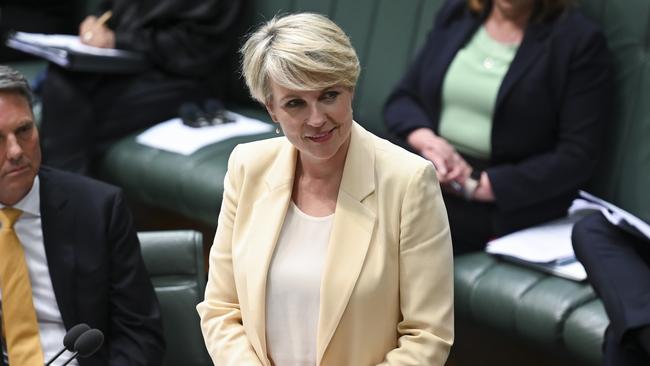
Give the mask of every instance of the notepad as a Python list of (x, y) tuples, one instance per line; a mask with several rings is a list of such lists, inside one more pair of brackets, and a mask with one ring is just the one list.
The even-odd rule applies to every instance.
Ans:
[(7, 37), (6, 46), (41, 57), (62, 67), (79, 71), (87, 71), (111, 73), (129, 73), (144, 70), (149, 66), (143, 54), (131, 51), (111, 48), (102, 48), (90, 46), (82, 43), (78, 36), (70, 35), (16, 32)]

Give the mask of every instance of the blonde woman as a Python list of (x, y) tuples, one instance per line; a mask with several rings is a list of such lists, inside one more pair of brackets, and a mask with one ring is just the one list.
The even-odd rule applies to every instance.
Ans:
[(330, 20), (317, 14), (297, 14), (272, 19), (252, 34), (242, 49), (244, 77), (253, 97), (264, 105), (285, 136), (238, 146), (230, 157), (218, 227), (210, 257), (210, 273), (204, 301), (198, 306), (205, 342), (215, 365), (271, 365), (282, 366), (309, 365), (444, 365), (453, 339), (452, 253), (448, 223), (433, 164), (369, 133), (353, 120), (352, 101), (360, 68), (356, 54), (342, 30)]

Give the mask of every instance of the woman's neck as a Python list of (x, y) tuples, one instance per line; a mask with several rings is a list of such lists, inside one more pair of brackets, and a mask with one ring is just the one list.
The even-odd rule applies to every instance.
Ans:
[(349, 139), (333, 157), (325, 161), (315, 159), (299, 154), (296, 169), (292, 195), (292, 200), (301, 210), (307, 214), (315, 216), (325, 216), (334, 212), (339, 189), (342, 178), (349, 143)]
[(512, 8), (507, 10), (501, 9), (498, 5), (493, 5), (492, 9), (484, 24), (487, 32), (495, 40), (502, 43), (520, 43), (523, 38), (523, 34), (533, 9), (532, 8), (524, 9), (520, 9)]
[(515, 26), (523, 30), (526, 26), (531, 15), (534, 9), (533, 2), (529, 5), (525, 5), (509, 7), (500, 6), (497, 4), (493, 4), (488, 19), (492, 18), (492, 20), (498, 24)]

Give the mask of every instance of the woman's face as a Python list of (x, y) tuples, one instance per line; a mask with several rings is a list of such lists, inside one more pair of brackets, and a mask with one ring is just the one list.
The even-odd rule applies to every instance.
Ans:
[(272, 119), (280, 125), (286, 137), (300, 152), (302, 162), (306, 159), (315, 162), (326, 162), (339, 154), (346, 154), (353, 118), (352, 106), (353, 94), (353, 89), (345, 86), (335, 86), (320, 90), (306, 91), (288, 89), (271, 80), (270, 84), (272, 93), (271, 101), (267, 102), (266, 107)]

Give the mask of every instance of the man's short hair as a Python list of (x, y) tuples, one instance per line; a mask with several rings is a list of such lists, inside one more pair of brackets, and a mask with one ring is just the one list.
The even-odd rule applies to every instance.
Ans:
[(33, 105), (33, 95), (31, 89), (27, 80), (21, 73), (6, 65), (0, 65), (0, 92), (14, 92), (19, 94), (25, 98), (31, 109)]

